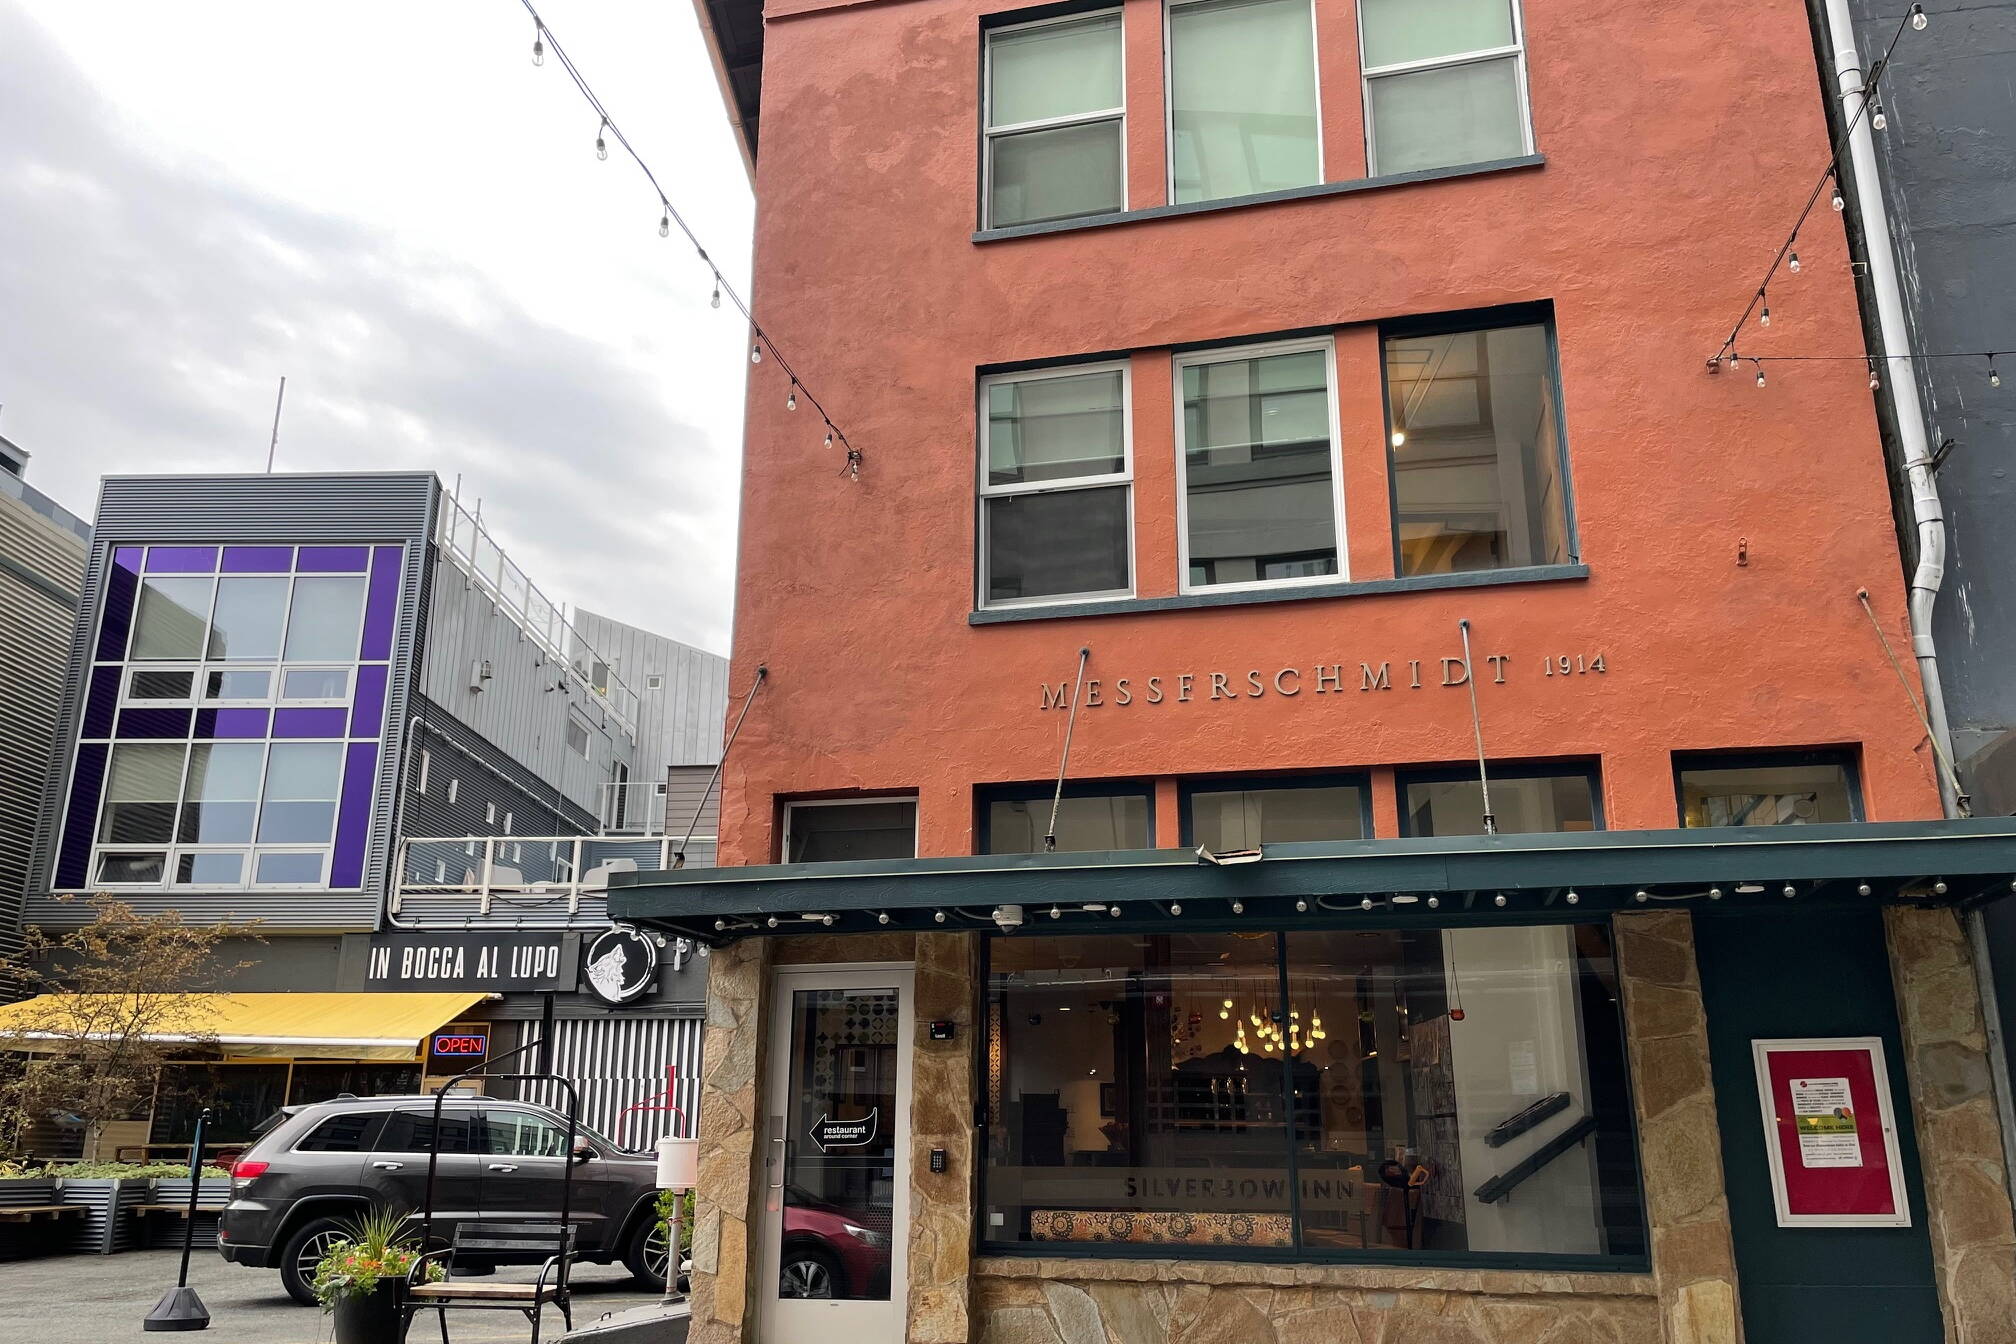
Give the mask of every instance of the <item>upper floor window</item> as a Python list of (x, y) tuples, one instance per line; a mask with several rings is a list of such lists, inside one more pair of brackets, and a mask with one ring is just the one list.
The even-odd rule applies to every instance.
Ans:
[(1128, 366), (1117, 364), (994, 376), (983, 381), (981, 390), (980, 579), (982, 605), (1007, 605), (1025, 601), (1128, 595), (1132, 590)]
[(1088, 16), (1043, 21), (993, 29), (986, 36), (985, 157), (983, 192), (987, 227), (1004, 227), (1116, 212), (1125, 208), (1124, 173), (1125, 118), (1121, 18), (1116, 10)]
[(1367, 813), (1370, 797), (1360, 777), (1344, 781), (1333, 778), (1289, 778), (1249, 781), (1201, 781), (1184, 787), (1186, 843), (1218, 854), (1257, 849), (1266, 844), (1358, 839), (1370, 834)]
[[(1151, 795), (1147, 784), (1130, 782), (1115, 784), (1067, 784), (1061, 802), (1055, 803), (1056, 849), (1059, 853), (1143, 849), (1153, 846)], [(981, 799), (982, 851), (990, 854), (1043, 853), (1052, 822), (1054, 786), (1012, 786), (983, 791)]]
[(569, 753), (587, 759), (592, 758), (590, 730), (587, 724), (577, 716), (570, 712), (565, 727), (565, 744)]
[(1167, 16), (1171, 199), (1178, 204), (1314, 185), (1322, 180), (1312, 6), (1309, 0), (1173, 0)]
[(1509, 325), (1403, 326), (1390, 327), (1383, 341), (1398, 573), (1416, 575), (1565, 563), (1574, 559), (1551, 327), (1547, 322), (1524, 321)]
[(1520, 20), (1515, 0), (1363, 0), (1359, 5), (1370, 173), (1388, 175), (1518, 157), (1532, 152)]
[(917, 801), (913, 798), (870, 798), (786, 803), (784, 819), (783, 858), (791, 863), (916, 857)]
[(1840, 752), (1761, 752), (1757, 753), (1676, 756), (1675, 764), (1682, 824), (1686, 827), (1748, 826), (1853, 822), (1860, 819), (1859, 789), (1850, 757)]
[(1329, 340), (1207, 351), (1177, 358), (1181, 402), (1178, 439), (1181, 558), (1186, 591), (1325, 579), (1339, 574), (1341, 552), (1339, 482)]
[[(1592, 831), (1603, 827), (1593, 767), (1517, 766), (1489, 770), (1489, 799), (1498, 834)], [(1410, 837), (1484, 835), (1484, 792), (1474, 767), (1404, 772), (1399, 778), (1403, 830)]]

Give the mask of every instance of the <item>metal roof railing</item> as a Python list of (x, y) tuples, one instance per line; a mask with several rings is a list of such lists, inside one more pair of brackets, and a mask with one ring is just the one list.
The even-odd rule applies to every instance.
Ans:
[[(606, 904), (611, 874), (668, 871), (673, 867), (680, 839), (661, 834), (654, 836), (586, 835), (546, 836), (476, 836), (403, 839), (396, 854), (395, 880), (387, 907), (391, 923), (400, 927), (450, 927), (478, 921), (491, 926), (504, 920), (521, 927), (596, 927), (607, 925)], [(713, 836), (694, 836), (694, 848), (715, 843)]]
[(444, 489), (435, 534), (435, 546), (498, 604), (539, 647), (567, 669), (568, 678), (605, 709), (634, 739), (639, 697), (610, 668), (606, 686), (596, 686), (579, 656), (586, 652), (589, 666), (608, 663), (568, 621), (564, 606), (553, 603), (497, 545), (476, 515), (462, 507), (458, 498)]

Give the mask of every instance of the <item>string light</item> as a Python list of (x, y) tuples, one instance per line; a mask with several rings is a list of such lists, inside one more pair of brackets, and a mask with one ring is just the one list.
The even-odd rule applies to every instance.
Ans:
[(787, 398), (786, 407), (787, 411), (795, 412), (798, 406), (797, 395), (797, 386), (794, 381), (791, 385)]
[(1921, 4), (1914, 4), (1909, 16), (1911, 26), (1914, 30), (1921, 31), (1925, 30), (1928, 25), (1929, 20)]
[(825, 435), (823, 447), (830, 450), (833, 447), (834, 437), (830, 424)]
[(1761, 360), (1755, 360), (1757, 367), (1757, 371), (1755, 381), (1757, 387), (1761, 388), (1766, 386), (1766, 377)]
[(1882, 131), (1886, 129), (1888, 124), (1887, 116), (1880, 101), (1876, 101), (1873, 105), (1873, 111), (1871, 115), (1870, 122), (1872, 129), (1876, 131)]
[(1832, 188), (1831, 199), (1831, 206), (1837, 212), (1845, 212), (1845, 198), (1837, 182)]
[(1991, 386), (1998, 389), (2001, 385), (2001, 379), (1994, 362), (1995, 355), (1991, 354), (1988, 357), (1988, 380)]
[(533, 64), (543, 66), (548, 37), (553, 55), (587, 105), (599, 118), (596, 148), (598, 159), (607, 160), (611, 139), (629, 156), (651, 187), (661, 206), (660, 235), (669, 237), (674, 226), (693, 247), (699, 260), (711, 270), (713, 286), (709, 307), (720, 309), (724, 293), (748, 324), (754, 336), (751, 351), (751, 364), (761, 364), (766, 350), (793, 387), (787, 405), (793, 405), (801, 392), (827, 429), (829, 445), (835, 439), (849, 453), (843, 473), (858, 481), (863, 458), (811, 389), (807, 387), (744, 300), (709, 257), (707, 250), (662, 187), (656, 174), (633, 145), (531, 0), (520, 1), (535, 26)]
[(1801, 269), (1801, 263), (1796, 250), (1789, 253), (1788, 265), (1788, 269), (1797, 274)]
[(1768, 327), (1771, 323), (1771, 316), (1767, 298), (1761, 289), (1758, 296), (1762, 306), (1761, 314), (1759, 320), (1761, 326)]
[(1869, 387), (1872, 391), (1880, 389), (1881, 384), (1876, 361), (1872, 358), (1869, 362)]

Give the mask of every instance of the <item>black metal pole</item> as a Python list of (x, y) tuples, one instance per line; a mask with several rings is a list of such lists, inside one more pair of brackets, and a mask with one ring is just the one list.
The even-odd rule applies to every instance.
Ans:
[(212, 1110), (206, 1107), (197, 1116), (190, 1158), (190, 1191), (177, 1287), (186, 1287), (193, 1243), (195, 1223), (199, 1200), (204, 1131)]
[(555, 993), (547, 992), (542, 997), (540, 1028), (540, 1045), (538, 1072), (544, 1074), (553, 1074), (552, 1044), (555, 1026)]
[(166, 1292), (143, 1321), (143, 1330), (149, 1332), (203, 1330), (210, 1324), (210, 1314), (198, 1295), (187, 1283), (199, 1199), (204, 1130), (212, 1112), (208, 1107), (199, 1112), (192, 1143), (189, 1169), (191, 1186), (177, 1285)]

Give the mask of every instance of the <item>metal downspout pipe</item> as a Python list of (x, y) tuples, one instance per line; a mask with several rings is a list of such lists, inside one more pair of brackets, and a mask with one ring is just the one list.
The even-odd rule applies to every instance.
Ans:
[(1857, 49), (1848, 0), (1824, 0), (1824, 14), (1843, 123), (1854, 125), (1848, 141), (1856, 205), (1863, 227), (1870, 282), (1876, 301), (1879, 335), (1901, 443), (1917, 537), (1917, 563), (1909, 587), (1909, 623), (1933, 742), (1934, 768), (1945, 816), (1966, 816), (1965, 800), (1937, 757), (1954, 760), (1932, 623), (1935, 604), (1944, 580), (1947, 535), (1911, 348), (1911, 343), (1871, 128), (1861, 113), (1867, 76)]

